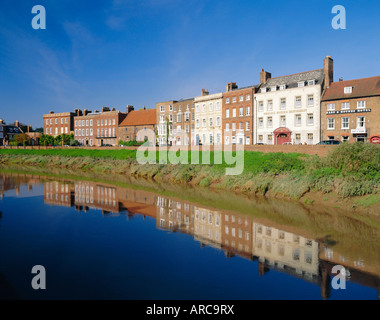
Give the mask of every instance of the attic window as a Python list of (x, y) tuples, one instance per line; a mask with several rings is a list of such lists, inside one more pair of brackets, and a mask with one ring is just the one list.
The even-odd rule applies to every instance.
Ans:
[(279, 89), (282, 90), (286, 89), (286, 85), (284, 84), (283, 84), (279, 86)]
[(298, 87), (304, 87), (305, 86), (305, 82), (303, 80), (302, 82), (298, 82)]
[(313, 79), (314, 80), (309, 80), (308, 82), (308, 86), (315, 85), (315, 80)]
[(271, 86), (271, 91), (276, 91), (277, 90), (277, 86), (273, 86), (272, 88)]
[(266, 88), (261, 88), (261, 93), (265, 93), (266, 92)]
[(349, 94), (353, 92), (352, 91), (353, 87), (344, 87), (344, 92), (345, 94)]

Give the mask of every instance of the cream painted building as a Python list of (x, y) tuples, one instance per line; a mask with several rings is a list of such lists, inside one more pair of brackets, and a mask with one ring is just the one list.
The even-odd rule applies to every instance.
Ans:
[(205, 208), (194, 206), (194, 239), (201, 242), (202, 244), (212, 246), (212, 247), (221, 248), (222, 237), (221, 222), (221, 213), (217, 211)]
[(195, 111), (194, 110), (195, 117), (194, 130), (192, 133), (192, 139), (196, 145), (202, 144), (203, 145), (222, 145), (222, 93), (218, 93), (210, 95), (207, 90), (202, 89), (202, 95), (194, 99)]

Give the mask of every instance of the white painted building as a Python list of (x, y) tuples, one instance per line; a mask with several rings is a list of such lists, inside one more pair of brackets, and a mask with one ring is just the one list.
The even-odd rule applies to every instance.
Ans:
[(320, 140), (320, 102), (324, 77), (324, 69), (317, 70), (273, 78), (268, 78), (261, 86), (259, 90), (255, 95), (254, 108), (254, 135), (255, 143), (272, 144), (283, 144), (287, 143), (298, 144), (317, 144)]
[(210, 95), (207, 90), (202, 90), (202, 95), (194, 99), (195, 111), (194, 110), (195, 117), (194, 130), (192, 133), (192, 139), (196, 145), (202, 144), (203, 145), (222, 145), (222, 139), (222, 93), (218, 93)]

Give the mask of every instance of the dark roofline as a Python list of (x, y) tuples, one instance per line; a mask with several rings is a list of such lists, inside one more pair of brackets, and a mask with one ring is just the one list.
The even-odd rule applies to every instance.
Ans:
[(273, 79), (275, 79), (285, 77), (297, 75), (305, 73), (313, 72), (317, 71), (321, 71), (325, 70), (322, 68), (318, 68), (320, 69), (316, 69), (308, 71), (301, 72), (287, 75), (275, 77), (268, 78), (268, 80), (266, 81)]

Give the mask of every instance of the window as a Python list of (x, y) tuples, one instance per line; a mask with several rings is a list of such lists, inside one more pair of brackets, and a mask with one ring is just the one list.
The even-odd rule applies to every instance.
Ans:
[(244, 116), (244, 109), (245, 108), (241, 107), (239, 109), (239, 116)]
[(199, 119), (196, 119), (196, 127), (199, 128), (200, 124), (200, 123)]
[(328, 119), (327, 124), (327, 129), (330, 130), (335, 129), (335, 119), (333, 118), (328, 118), (327, 121)]
[(314, 143), (313, 140), (313, 134), (312, 133), (308, 133), (307, 135), (308, 139), (308, 144), (312, 145)]
[(249, 101), (250, 99), (250, 94), (247, 94), (246, 97), (246, 101)]
[(250, 136), (246, 136), (246, 145), (250, 145)]
[(246, 116), (249, 116), (250, 114), (250, 106), (246, 107)]
[(258, 124), (259, 128), (263, 128), (263, 118), (259, 118), (258, 120)]
[(286, 117), (287, 116), (284, 115), (280, 116), (280, 125), (281, 127), (285, 127), (286, 125)]
[(307, 115), (308, 123), (306, 124), (310, 125), (313, 125), (314, 123), (314, 118), (313, 114), (309, 114)]
[(213, 103), (211, 103), (213, 102), (209, 103), (209, 111), (213, 111)]
[(259, 104), (259, 108), (258, 106), (259, 111), (264, 111), (264, 105), (263, 101), (260, 101)]
[(301, 140), (301, 134), (297, 133), (296, 135), (295, 133), (295, 142), (296, 144), (300, 144)]
[(210, 134), (209, 137), (210, 145), (214, 144), (213, 143), (213, 134)]
[(229, 131), (229, 123), (226, 123), (226, 131)]
[(273, 86), (269, 89), (273, 92), (277, 90), (277, 86)]
[(354, 87), (344, 87), (344, 92), (345, 94), (349, 94), (352, 93), (352, 88)]
[(327, 105), (327, 111), (334, 111), (335, 109), (335, 104), (334, 103), (330, 103), (328, 104)]
[(206, 104), (202, 104), (202, 112), (206, 112)]
[(266, 92), (266, 88), (261, 88), (261, 93), (265, 93)]
[(195, 108), (195, 112), (198, 113), (199, 113), (199, 105), (196, 105)]
[(107, 119), (104, 120), (104, 124), (106, 127), (107, 123)]
[(270, 99), (267, 103), (267, 111), (272, 111), (273, 109), (273, 101), (271, 100)]
[(58, 119), (55, 119), (55, 124), (58, 124)]
[(268, 139), (268, 144), (272, 144), (273, 142), (273, 137), (270, 133), (267, 137)]
[(220, 126), (221, 124), (220, 117), (218, 117), (220, 116), (216, 117), (216, 126)]
[(177, 114), (177, 122), (181, 122), (181, 114)]
[(206, 127), (206, 120), (204, 117), (202, 120), (202, 127)]
[(238, 98), (234, 97), (232, 99), (232, 103), (236, 103), (237, 99)]
[(295, 125), (297, 126), (301, 126), (301, 114), (296, 114), (295, 117)]
[(246, 123), (246, 131), (249, 131), (250, 129), (250, 123), (248, 120)]
[(348, 142), (349, 140), (349, 136), (342, 136), (341, 139), (342, 142)]
[(315, 80), (309, 80), (308, 82), (308, 86), (315, 85)]
[(286, 108), (286, 98), (281, 98), (280, 103), (280, 108), (281, 110), (285, 110)]
[(239, 130), (242, 130), (243, 128), (243, 122), (239, 122)]
[(284, 84), (283, 84), (279, 86), (279, 89), (282, 90), (286, 89), (286, 85)]
[(230, 98), (226, 98), (226, 104), (229, 104), (230, 102)]
[(229, 109), (226, 109), (226, 118), (229, 118)]
[(232, 123), (232, 131), (236, 131), (236, 123), (234, 123), (236, 122)]
[(211, 116), (209, 119), (209, 126), (212, 127), (213, 125), (213, 119)]
[(366, 101), (362, 100), (364, 101), (357, 101), (357, 107), (358, 109), (365, 108), (366, 108)]
[(350, 103), (348, 102), (343, 102), (341, 106), (342, 110), (346, 110), (350, 109)]
[(90, 120), (90, 126), (93, 126), (93, 120)]
[(361, 116), (357, 117), (357, 128), (365, 128), (365, 118), (364, 116)]
[(222, 108), (220, 108), (220, 103), (218, 100), (216, 103), (216, 111), (218, 111)]
[(173, 111), (173, 106), (171, 105), (169, 105), (169, 111)]
[(165, 106), (160, 106), (160, 112), (165, 112)]
[(236, 117), (236, 108), (233, 108), (232, 111), (232, 117)]
[(298, 83), (298, 87), (304, 87), (305, 86), (305, 82), (303, 81), (299, 82)]
[(259, 135), (258, 138), (259, 142), (262, 143), (263, 143), (263, 135)]
[(267, 127), (270, 128), (273, 126), (273, 118), (271, 117), (267, 117)]
[(309, 95), (308, 98), (308, 107), (310, 107), (314, 106), (314, 96), (313, 95)]
[(219, 144), (221, 143), (221, 134), (219, 133), (217, 133), (217, 139), (216, 143)]
[(296, 108), (300, 108), (302, 103), (301, 97), (299, 95), (297, 98), (296, 96), (295, 106)]
[(240, 103), (241, 102), (244, 101), (244, 98), (242, 94), (239, 98)]
[(342, 117), (341, 120), (341, 129), (349, 129), (349, 117)]
[(183, 120), (187, 122), (188, 120), (189, 122), (189, 114), (187, 111), (185, 114), (185, 119)]

